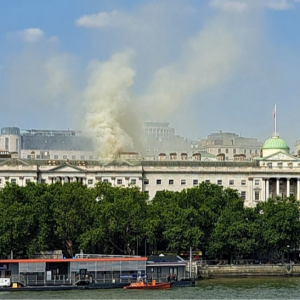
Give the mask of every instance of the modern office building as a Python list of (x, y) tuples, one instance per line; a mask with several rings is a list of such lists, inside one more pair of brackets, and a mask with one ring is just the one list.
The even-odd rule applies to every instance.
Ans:
[(38, 159), (75, 159), (88, 160), (95, 159), (95, 155), (93, 148), (92, 139), (89, 138), (82, 135), (80, 131), (70, 130), (25, 130), (21, 131), (18, 127), (5, 127), (1, 129), (0, 144), (0, 151), (16, 152), (20, 158), (25, 159), (25, 158), (29, 159), (33, 156)]

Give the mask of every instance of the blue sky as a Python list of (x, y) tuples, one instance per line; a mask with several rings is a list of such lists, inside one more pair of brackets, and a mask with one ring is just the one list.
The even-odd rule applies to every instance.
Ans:
[(296, 140), (300, 139), (300, 133), (297, 124), (300, 107), (300, 0), (258, 0), (148, 1), (54, 0), (50, 1), (34, 0), (0, 0), (0, 7), (0, 126), (16, 126), (22, 128), (73, 128), (90, 131), (98, 135), (106, 134), (110, 126), (119, 127), (112, 134), (125, 140), (127, 136), (137, 135), (133, 121), (167, 121), (179, 134), (192, 139), (205, 136), (218, 130), (233, 132), (249, 137), (256, 137), (263, 142), (272, 134), (274, 126), (272, 115), (275, 102), (277, 106), (278, 131), (292, 149)]

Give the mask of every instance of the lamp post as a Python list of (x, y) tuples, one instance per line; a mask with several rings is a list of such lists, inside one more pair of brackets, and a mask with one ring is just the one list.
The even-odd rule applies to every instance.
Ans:
[[(192, 246), (190, 246), (190, 250), (189, 264), (189, 268), (190, 278), (192, 278)], [(191, 216), (190, 221), (190, 226), (192, 226), (192, 223), (193, 219)], [(190, 241), (190, 245), (192, 244), (192, 241)], [(191, 236), (190, 238), (192, 238)]]
[(190, 245), (190, 253), (189, 264), (189, 268), (190, 278), (192, 278), (192, 248)]

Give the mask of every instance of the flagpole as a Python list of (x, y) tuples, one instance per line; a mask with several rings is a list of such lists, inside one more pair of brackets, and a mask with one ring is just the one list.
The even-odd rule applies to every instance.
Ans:
[(275, 113), (274, 117), (275, 129), (275, 138), (277, 135), (277, 108), (275, 103)]

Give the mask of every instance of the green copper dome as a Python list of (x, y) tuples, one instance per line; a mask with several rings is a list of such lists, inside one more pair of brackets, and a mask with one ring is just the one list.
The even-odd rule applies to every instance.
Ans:
[(289, 150), (289, 148), (284, 140), (276, 136), (274, 136), (266, 140), (262, 147), (262, 149), (276, 149)]

